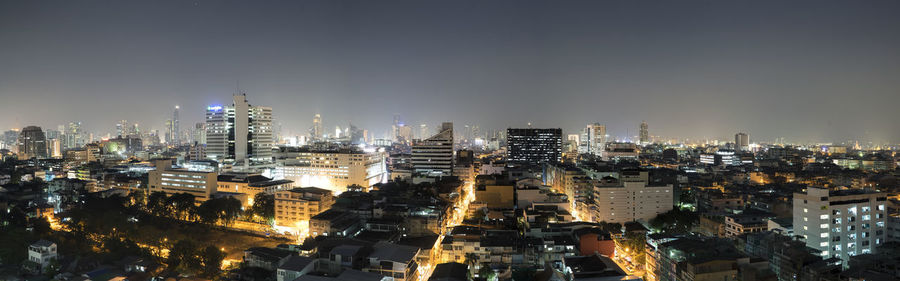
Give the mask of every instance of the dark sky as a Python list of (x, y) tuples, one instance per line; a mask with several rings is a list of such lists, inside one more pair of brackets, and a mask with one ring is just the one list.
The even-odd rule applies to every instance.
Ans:
[(569, 134), (590, 122), (602, 122), (614, 136), (635, 135), (641, 119), (648, 121), (653, 136), (730, 138), (736, 131), (748, 131), (755, 142), (785, 137), (789, 140), (836, 141), (851, 139), (900, 142), (896, 110), (900, 101), (900, 1), (540, 1), (242, 1), (0, 1), (0, 129), (33, 124), (48, 127), (78, 119), (95, 132), (111, 132), (117, 119), (137, 121), (144, 127), (160, 128), (176, 103), (182, 106), (182, 128), (201, 120), (207, 104), (228, 103), (238, 81), (252, 104), (271, 106), (285, 131), (299, 132), (310, 126), (313, 114), (321, 113), (328, 130), (351, 121), (381, 137), (396, 112), (408, 123), (454, 121), (457, 127), (468, 123), (491, 129), (512, 126), (562, 127)]

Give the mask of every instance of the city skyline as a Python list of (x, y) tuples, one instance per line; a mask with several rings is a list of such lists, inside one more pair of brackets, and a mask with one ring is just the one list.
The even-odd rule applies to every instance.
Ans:
[(649, 8), (639, 3), (569, 3), (551, 6), (546, 2), (462, 2), (411, 5), (407, 2), (360, 3), (351, 7), (333, 3), (281, 3), (257, 6), (238, 2), (113, 3), (91, 6), (68, 2), (2, 3), (0, 36), (13, 43), (0, 46), (0, 95), (5, 101), (0, 112), (0, 129), (38, 125), (45, 128), (80, 120), (89, 132), (114, 132), (115, 123), (123, 119), (160, 132), (174, 105), (181, 105), (181, 125), (201, 122), (207, 105), (227, 103), (234, 92), (246, 92), (255, 104), (273, 107), (275, 122), (284, 126), (284, 131), (302, 135), (312, 124), (312, 115), (321, 114), (326, 132), (351, 122), (377, 136), (390, 130), (391, 113), (400, 113), (409, 124), (427, 123), (431, 128), (445, 121), (500, 130), (510, 127), (563, 128), (565, 133), (577, 133), (584, 125), (598, 122), (607, 126), (611, 137), (637, 137), (639, 123), (646, 120), (654, 137), (728, 140), (737, 132), (749, 132), (754, 142), (782, 138), (797, 142), (860, 142), (898, 143), (900, 136), (887, 114), (899, 100), (900, 56), (891, 48), (900, 42), (900, 20), (893, 16), (900, 4), (880, 1), (867, 6), (817, 1), (817, 10), (800, 3), (765, 2), (750, 6), (690, 2), (664, 3)]

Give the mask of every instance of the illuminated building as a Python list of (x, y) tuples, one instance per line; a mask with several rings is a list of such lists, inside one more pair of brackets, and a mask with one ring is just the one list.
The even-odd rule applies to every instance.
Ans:
[(236, 167), (248, 168), (262, 166), (272, 163), (273, 136), (272, 131), (272, 111), (270, 107), (252, 106), (246, 101), (246, 94), (233, 95), (233, 106), (208, 106), (206, 114), (207, 157), (221, 163), (232, 164)]
[(495, 175), (480, 175), (476, 177), (476, 185), (475, 193), (477, 202), (485, 203), (488, 208), (512, 209), (515, 205), (515, 195), (514, 182), (507, 180), (505, 176)]
[(749, 135), (745, 133), (741, 132), (735, 135), (735, 144), (734, 148), (736, 151), (745, 152), (750, 150), (750, 146)]
[(163, 192), (169, 195), (180, 193), (187, 193), (195, 196), (196, 201), (204, 201), (210, 199), (217, 191), (217, 174), (214, 172), (194, 171), (185, 169), (173, 169), (166, 166), (158, 166), (156, 170), (148, 171), (149, 187), (149, 192)]
[(611, 142), (606, 145), (606, 151), (603, 157), (604, 160), (638, 160), (639, 155), (640, 151), (637, 145), (633, 143), (621, 142)]
[(507, 131), (507, 141), (508, 147), (507, 160), (511, 162), (516, 162), (528, 164), (553, 163), (560, 162), (562, 158), (562, 130), (558, 128), (545, 129), (525, 128), (509, 128)]
[(875, 253), (877, 248), (885, 242), (885, 227), (887, 212), (887, 194), (879, 192), (864, 190), (844, 190), (834, 191), (824, 188), (808, 187), (804, 193), (793, 193), (793, 219), (794, 233), (804, 238), (807, 246), (820, 251), (823, 258), (835, 257), (841, 259), (846, 267), (850, 257), (863, 254)]
[(300, 224), (308, 222), (310, 218), (330, 208), (334, 201), (334, 199), (331, 191), (326, 189), (311, 187), (295, 188), (288, 190), (284, 190), (275, 192), (275, 224), (279, 226), (290, 228), (296, 228)]
[(242, 173), (230, 173), (217, 176), (217, 192), (227, 192), (245, 194), (249, 201), (241, 202), (246, 206), (251, 206), (253, 198), (260, 193), (273, 194), (279, 191), (293, 189), (293, 181), (287, 180), (274, 180), (258, 174)]
[(578, 152), (582, 154), (589, 154), (602, 157), (606, 141), (606, 126), (598, 123), (588, 124), (582, 133)]
[(648, 124), (644, 121), (640, 124), (639, 133), (639, 144), (648, 144), (649, 142), (649, 137)]
[(13, 129), (4, 132), (2, 138), (0, 141), (0, 149), (7, 149), (13, 152), (16, 152), (18, 145), (19, 129)]
[(283, 163), (275, 167), (275, 177), (294, 181), (299, 186), (314, 186), (327, 189), (337, 194), (346, 191), (348, 186), (353, 185), (368, 187), (385, 181), (387, 174), (385, 154), (380, 151), (365, 151), (354, 148), (346, 148), (330, 150), (313, 150), (306, 148), (291, 148), (287, 147), (281, 149), (279, 161)]
[(193, 133), (192, 137), (193, 139), (192, 143), (194, 144), (205, 145), (206, 143), (206, 123), (202, 122), (195, 124)]
[(412, 149), (411, 162), (414, 173), (441, 176), (447, 176), (452, 174), (453, 164), (453, 124), (449, 122), (444, 122), (439, 133), (419, 142), (413, 144)]
[(170, 125), (171, 126), (170, 130), (171, 134), (170, 137), (171, 139), (167, 141), (168, 144), (179, 145), (181, 144), (181, 140), (180, 136), (181, 132), (180, 130), (179, 111), (180, 107), (176, 104), (173, 114), (173, 118)]
[(626, 170), (621, 172), (621, 178), (616, 182), (611, 182), (594, 186), (594, 205), (593, 221), (604, 221), (612, 223), (621, 223), (635, 221), (649, 221), (658, 215), (672, 210), (674, 203), (674, 193), (672, 185), (652, 186), (648, 185), (648, 171)]
[(313, 121), (313, 125), (310, 129), (310, 134), (312, 140), (316, 140), (321, 139), (324, 133), (322, 124), (321, 115), (319, 114), (315, 114)]
[(43, 158), (48, 158), (48, 152), (45, 135), (41, 128), (36, 126), (28, 126), (21, 130), (18, 139), (18, 155), (20, 159)]

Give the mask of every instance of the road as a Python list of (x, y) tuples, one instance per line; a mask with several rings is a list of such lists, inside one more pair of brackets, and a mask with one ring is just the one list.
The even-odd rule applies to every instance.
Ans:
[(420, 265), (418, 269), (418, 276), (417, 280), (421, 281), (428, 280), (434, 270), (434, 266), (443, 261), (437, 261), (441, 254), (441, 244), (444, 237), (450, 229), (461, 224), (465, 218), (470, 204), (475, 201), (474, 183), (470, 181), (466, 181), (461, 190), (461, 196), (459, 196), (451, 209), (447, 219), (443, 223), (441, 230), (434, 246), (432, 247), (428, 264)]

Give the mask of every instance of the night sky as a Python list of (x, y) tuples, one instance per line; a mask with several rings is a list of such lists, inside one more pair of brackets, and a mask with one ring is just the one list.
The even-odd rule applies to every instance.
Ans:
[(181, 106), (181, 125), (184, 129), (201, 120), (207, 104), (228, 104), (238, 82), (252, 104), (270, 106), (286, 132), (305, 133), (315, 113), (321, 113), (329, 131), (350, 121), (381, 138), (397, 112), (407, 124), (429, 123), (433, 129), (443, 120), (453, 121), (457, 127), (477, 123), (484, 129), (512, 126), (561, 127), (569, 134), (591, 122), (605, 123), (612, 135), (621, 138), (636, 134), (641, 120), (648, 121), (652, 136), (729, 138), (739, 131), (747, 131), (754, 141), (770, 141), (779, 136), (793, 141), (900, 141), (897, 111), (900, 100), (900, 1), (538, 1), (166, 1), (0, 1), (0, 129), (33, 125), (53, 128), (77, 119), (95, 133), (113, 132), (117, 119), (141, 123), (141, 127), (161, 129), (176, 103)]

